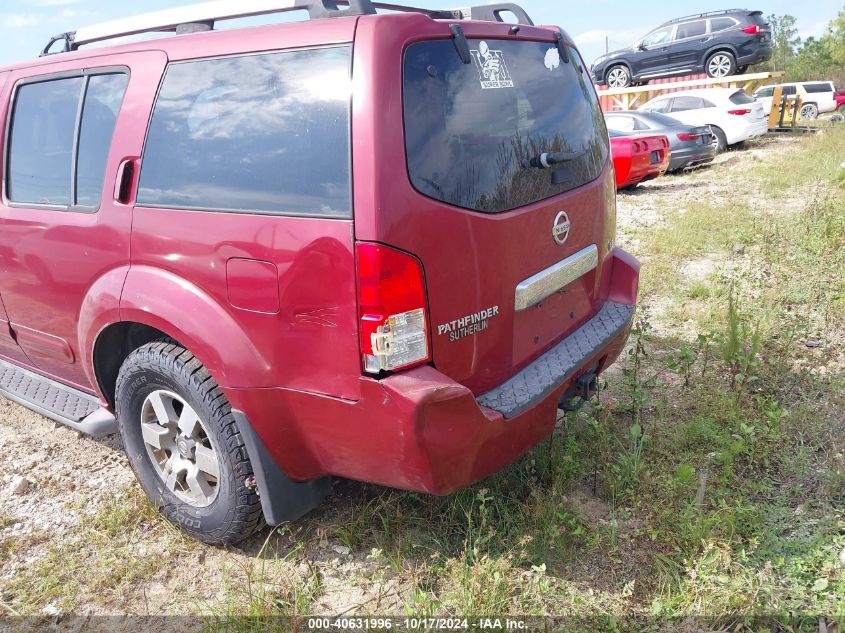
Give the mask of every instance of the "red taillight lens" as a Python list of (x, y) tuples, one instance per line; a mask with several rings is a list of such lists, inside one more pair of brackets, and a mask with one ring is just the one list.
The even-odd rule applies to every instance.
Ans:
[(728, 113), (734, 115), (742, 116), (743, 115), (749, 114), (753, 111), (750, 109), (735, 109), (733, 110), (729, 110)]
[(640, 143), (636, 141), (634, 141), (632, 145), (633, 147), (633, 152), (638, 153), (642, 151), (642, 147)]
[(700, 135), (692, 133), (678, 133), (677, 136), (679, 140), (686, 141), (693, 141), (697, 139)]
[(377, 374), (383, 371), (393, 371), (424, 363), (430, 360), (427, 305), (422, 267), (419, 261), (409, 254), (378, 244), (358, 242), (356, 248), (358, 279), (358, 294), (360, 343), (364, 372)]
[(750, 35), (754, 35), (758, 34), (762, 32), (762, 28), (757, 24), (753, 24), (742, 28), (742, 32)]

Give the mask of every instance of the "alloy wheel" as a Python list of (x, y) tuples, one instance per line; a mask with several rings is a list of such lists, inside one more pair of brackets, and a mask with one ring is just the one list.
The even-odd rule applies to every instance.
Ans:
[(816, 119), (819, 113), (817, 105), (811, 104), (806, 104), (802, 106), (800, 113), (800, 117), (803, 119)]
[(630, 80), (628, 72), (624, 67), (614, 67), (608, 74), (607, 82), (609, 87), (614, 88), (620, 88), (627, 87)]
[(708, 64), (708, 72), (711, 77), (727, 77), (731, 70), (732, 62), (731, 58), (725, 54), (717, 54), (711, 58)]
[(207, 507), (216, 499), (218, 492), (219, 464), (217, 453), (199, 416), (185, 400), (173, 392), (162, 390), (157, 390), (148, 395), (142, 405), (141, 418), (142, 436), (149, 457), (158, 475), (178, 499), (196, 507)]

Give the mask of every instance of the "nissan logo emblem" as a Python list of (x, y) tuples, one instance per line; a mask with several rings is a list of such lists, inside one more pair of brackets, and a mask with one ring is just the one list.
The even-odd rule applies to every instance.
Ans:
[(552, 229), (552, 235), (555, 241), (560, 245), (564, 244), (568, 238), (570, 233), (571, 223), (567, 213), (565, 211), (561, 211), (556, 217)]

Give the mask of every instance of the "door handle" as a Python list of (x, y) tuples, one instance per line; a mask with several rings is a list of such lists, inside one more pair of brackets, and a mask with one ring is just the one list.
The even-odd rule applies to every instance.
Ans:
[(138, 169), (137, 170), (138, 157), (132, 157), (123, 159), (118, 167), (114, 191), (114, 197), (115, 201), (121, 204), (128, 205), (133, 202), (136, 177)]

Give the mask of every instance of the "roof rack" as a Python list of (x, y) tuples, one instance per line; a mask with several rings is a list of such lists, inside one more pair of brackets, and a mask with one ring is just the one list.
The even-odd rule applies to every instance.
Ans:
[[(533, 25), (532, 20), (521, 6), (511, 3), (501, 3), (446, 10), (438, 10), (375, 2), (368, 0), (212, 0), (206, 2), (163, 10), (97, 24), (60, 34), (53, 37), (42, 51), (40, 56), (76, 50), (79, 46), (116, 38), (144, 33), (161, 32), (186, 33), (213, 29), (216, 21), (303, 10), (308, 12), (310, 19), (376, 14), (378, 10), (421, 13), (436, 19), (481, 20), (504, 22), (503, 14), (511, 14), (515, 16), (519, 24)], [(62, 50), (51, 52), (53, 45), (60, 41), (64, 43)]]
[(746, 12), (748, 9), (729, 9), (725, 10), (722, 10), (690, 15), (670, 20), (663, 24), (671, 24), (691, 19), (708, 17), (712, 16), (730, 14), (728, 13)]

